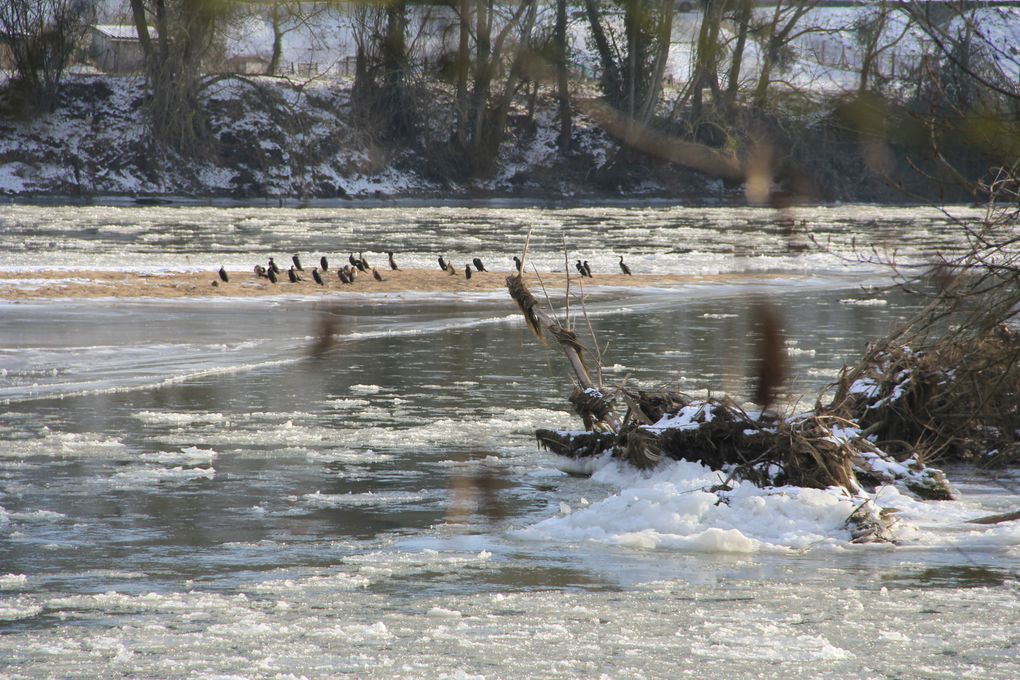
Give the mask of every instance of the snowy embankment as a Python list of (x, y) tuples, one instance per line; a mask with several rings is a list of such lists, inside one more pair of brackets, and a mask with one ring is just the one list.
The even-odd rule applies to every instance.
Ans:
[[(435, 161), (426, 152), (382, 146), (351, 123), (349, 78), (304, 82), (299, 89), (285, 79), (261, 77), (222, 80), (208, 89), (206, 106), (212, 138), (203, 157), (187, 160), (157, 150), (149, 138), (142, 107), (143, 85), (138, 77), (77, 73), (67, 77), (62, 103), (53, 114), (22, 121), (0, 120), (0, 196), (116, 197), (165, 196), (238, 199), (438, 197), (513, 196), (570, 196), (587, 191), (570, 183), (572, 174), (583, 176), (603, 166), (616, 145), (584, 115), (576, 116), (572, 168), (556, 176), (555, 118), (552, 109), (536, 111), (533, 125), (522, 133), (512, 130), (501, 152), (499, 168), (493, 177), (460, 184), (436, 180)], [(661, 190), (661, 186), (651, 183), (648, 191)]]

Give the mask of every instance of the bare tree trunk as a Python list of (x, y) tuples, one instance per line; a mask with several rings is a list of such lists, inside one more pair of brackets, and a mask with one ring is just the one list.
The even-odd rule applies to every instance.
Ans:
[(732, 110), (735, 105), (739, 86), (740, 73), (749, 30), (749, 25), (752, 14), (752, 0), (740, 0), (736, 18), (737, 28), (737, 38), (734, 48), (727, 79), (727, 85), (725, 93), (725, 104), (727, 108)]
[(647, 125), (653, 115), (662, 90), (663, 80), (670, 47), (674, 3), (670, 0), (662, 0), (659, 16), (656, 39), (656, 56), (651, 77), (651, 82), (647, 84), (645, 96), (638, 112), (638, 121), (642, 126)]
[(144, 59), (147, 65), (152, 62), (154, 52), (148, 29), (148, 22), (145, 15), (145, 9), (142, 0), (130, 0), (132, 15)]
[(623, 99), (622, 84), (622, 75), (618, 68), (613, 48), (607, 36), (601, 20), (601, 12), (598, 5), (598, 0), (584, 0), (585, 9), (602, 72), (602, 85), (603, 91), (608, 100), (617, 105)]
[(467, 139), (469, 123), (467, 82), (470, 56), (469, 51), (471, 7), (471, 0), (460, 0), (458, 48), (456, 68), (456, 105), (457, 109), (456, 126), (456, 134), (458, 142), (463, 149)]
[(282, 43), (283, 35), (281, 23), (282, 19), (278, 2), (273, 2), (271, 8), (270, 16), (273, 33), (273, 40), (271, 57), (264, 74), (270, 76), (275, 76), (279, 68), (282, 52)]
[(476, 55), (472, 99), (471, 151), (473, 165), (477, 165), (482, 159), (483, 140), (486, 133), (485, 124), (485, 112), (491, 89), (491, 34), (492, 24), (490, 0), (480, 0), (477, 7), (476, 22)]
[(692, 117), (696, 120), (701, 117), (703, 108), (703, 91), (707, 86), (714, 94), (719, 92), (717, 71), (718, 67), (720, 46), (718, 40), (722, 19), (723, 2), (709, 1), (705, 7), (697, 43), (697, 51), (694, 69), (691, 82), (692, 96)]
[(556, 11), (555, 36), (555, 53), (557, 77), (557, 91), (559, 124), (558, 147), (561, 154), (565, 154), (570, 151), (572, 134), (572, 111), (568, 87), (567, 56), (567, 0), (557, 0)]

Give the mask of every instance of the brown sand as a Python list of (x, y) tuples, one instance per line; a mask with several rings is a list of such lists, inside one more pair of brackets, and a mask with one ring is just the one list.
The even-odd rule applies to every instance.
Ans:
[[(470, 280), (465, 279), (463, 269), (452, 275), (438, 269), (432, 270), (379, 271), (384, 281), (375, 281), (370, 274), (360, 274), (353, 285), (341, 285), (334, 270), (324, 273), (324, 287), (314, 283), (310, 270), (302, 273), (303, 281), (291, 284), (284, 270), (275, 286), (268, 279), (255, 277), (252, 272), (229, 272), (229, 283), (220, 282), (217, 271), (145, 275), (121, 272), (75, 271), (19, 273), (0, 272), (0, 301), (29, 301), (47, 299), (128, 298), (256, 297), (294, 295), (319, 295), (338, 298), (351, 293), (448, 292), (485, 292), (505, 289), (508, 272), (474, 272)], [(714, 276), (643, 275), (628, 276), (613, 273), (583, 280), (575, 275), (570, 277), (571, 286), (582, 284), (587, 288), (606, 286), (653, 287), (712, 281), (736, 281), (753, 277), (738, 275)], [(547, 288), (561, 290), (565, 287), (564, 274), (560, 272), (541, 274), (542, 281)], [(527, 283), (537, 292), (542, 289), (535, 274), (527, 274)], [(20, 281), (38, 281), (38, 287), (22, 288)], [(7, 280), (19, 280), (18, 286), (4, 284)], [(760, 273), (752, 278), (763, 278)]]

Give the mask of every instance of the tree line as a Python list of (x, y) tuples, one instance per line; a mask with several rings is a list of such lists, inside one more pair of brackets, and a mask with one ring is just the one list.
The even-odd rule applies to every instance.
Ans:
[[(1020, 156), (1018, 128), (1020, 55), (1001, 36), (1000, 24), (1018, 16), (957, 3), (876, 1), (859, 7), (841, 27), (819, 21), (820, 0), (778, 0), (767, 7), (751, 0), (703, 0), (697, 13), (682, 15), (697, 24), (692, 39), (678, 38), (675, 0), (464, 0), (427, 4), (406, 0), (303, 2), (296, 0), (124, 0), (144, 54), (145, 110), (155, 146), (188, 157), (210, 149), (202, 97), (211, 83), (230, 75), (210, 70), (230, 26), (255, 14), (271, 28), (273, 44), (265, 75), (277, 76), (285, 35), (320, 13), (331, 12), (348, 25), (355, 41), (351, 112), (379, 138), (393, 145), (433, 145), (460, 176), (484, 176), (491, 172), (515, 110), (532, 115), (539, 97), (555, 105), (560, 154), (571, 154), (577, 116), (593, 118), (622, 143), (626, 153), (653, 154), (726, 179), (770, 184), (789, 155), (782, 133), (799, 112), (826, 110), (829, 122), (858, 134), (866, 163), (879, 173), (889, 169), (889, 143), (923, 139), (931, 159), (960, 142), (978, 150), (988, 165), (1011, 167)], [(5, 90), (5, 114), (52, 111), (58, 103), (67, 67), (97, 18), (96, 0), (9, 0), (0, 5), (0, 24), (13, 68)], [(837, 33), (855, 57), (841, 68), (845, 80), (839, 88), (823, 91), (789, 74), (813, 42), (820, 45)], [(427, 55), (421, 47), (423, 26), (432, 11), (452, 15), (444, 53)], [(688, 72), (677, 73), (670, 60), (679, 52), (690, 53)], [(889, 58), (908, 42), (909, 54), (892, 73)], [(591, 65), (590, 79), (579, 79), (577, 64)]]

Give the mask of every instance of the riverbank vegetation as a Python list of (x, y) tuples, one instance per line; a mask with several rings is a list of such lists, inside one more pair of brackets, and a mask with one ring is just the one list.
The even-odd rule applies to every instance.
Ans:
[[(763, 6), (747, 0), (728, 0), (681, 13), (671, 1), (496, 2), (469, 0), (427, 6), (400, 0), (377, 4), (140, 0), (106, 6), (97, 18), (95, 4), (75, 0), (23, 0), (0, 10), (10, 67), (0, 102), (2, 188), (13, 194), (180, 194), (266, 198), (392, 195), (628, 196), (651, 195), (783, 205), (800, 200), (976, 200), (994, 168), (1016, 164), (1020, 14), (1007, 7), (884, 1), (842, 9), (807, 0)], [(88, 25), (99, 18), (133, 25), (142, 59), (136, 74), (98, 74), (83, 47)], [(309, 54), (307, 64), (286, 61), (287, 50)]]

